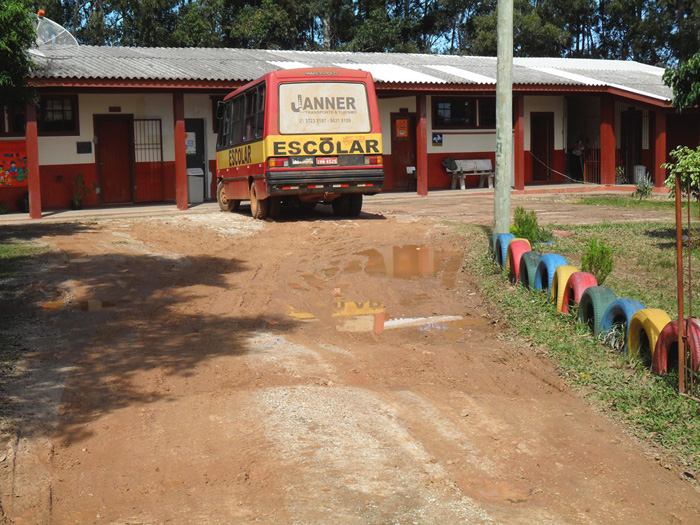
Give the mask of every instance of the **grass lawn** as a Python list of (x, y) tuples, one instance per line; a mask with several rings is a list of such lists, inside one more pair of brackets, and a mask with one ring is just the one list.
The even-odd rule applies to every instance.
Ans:
[[(478, 276), (481, 290), (504, 315), (508, 322), (511, 337), (524, 343), (542, 347), (558, 363), (565, 379), (586, 396), (627, 423), (632, 432), (640, 438), (656, 443), (678, 458), (692, 475), (700, 475), (700, 404), (677, 394), (678, 377), (674, 372), (662, 377), (654, 375), (637, 359), (621, 355), (594, 338), (587, 327), (577, 322), (575, 316), (558, 314), (543, 292), (529, 292), (523, 286), (512, 284), (488, 254), (489, 241), (482, 229), (468, 225), (454, 225), (474, 248), (466, 255), (465, 270)], [(544, 252), (562, 254), (569, 264), (580, 268), (581, 260), (590, 239), (594, 237), (608, 245), (612, 250), (615, 261), (615, 268), (604, 284), (612, 288), (618, 296), (638, 300), (648, 308), (664, 309), (672, 319), (677, 318), (675, 224), (627, 224), (605, 224), (593, 226), (547, 225), (548, 228), (570, 232), (558, 237), (554, 244), (537, 249)], [(693, 312), (697, 317), (700, 310), (700, 271), (693, 270)], [(700, 269), (700, 250), (694, 250), (691, 268)], [(688, 299), (686, 294), (686, 315), (688, 315)], [(640, 207), (649, 205), (643, 200)]]

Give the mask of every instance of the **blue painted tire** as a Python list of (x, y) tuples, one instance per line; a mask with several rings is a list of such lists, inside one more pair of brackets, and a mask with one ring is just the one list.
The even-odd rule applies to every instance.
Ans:
[(534, 289), (534, 281), (538, 265), (542, 257), (542, 253), (537, 251), (530, 251), (523, 254), (520, 260), (519, 277), (520, 281), (526, 289)]
[(628, 350), (629, 332), (630, 322), (634, 314), (638, 311), (644, 309), (644, 306), (638, 301), (626, 298), (620, 298), (612, 302), (605, 311), (601, 320), (600, 331), (605, 334), (616, 324), (623, 324), (625, 333), (624, 345), (622, 350), (623, 354), (627, 354)]
[(535, 290), (543, 290), (547, 292), (551, 289), (553, 279), (557, 268), (563, 265), (567, 265), (566, 259), (562, 256), (558, 254), (544, 254), (538, 264), (536, 271), (534, 282), (534, 286)]
[(507, 250), (508, 246), (511, 240), (516, 237), (512, 234), (508, 233), (506, 234), (498, 234), (495, 245), (494, 254), (496, 261), (502, 269), (506, 264)]

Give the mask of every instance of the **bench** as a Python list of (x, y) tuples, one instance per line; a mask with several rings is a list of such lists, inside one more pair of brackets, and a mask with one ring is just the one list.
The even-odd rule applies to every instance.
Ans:
[(458, 170), (451, 170), (446, 167), (446, 170), (452, 177), (451, 189), (455, 189), (458, 179), (460, 184), (460, 189), (465, 190), (465, 176), (480, 175), (479, 187), (485, 187), (485, 184), (488, 184), (488, 188), (492, 188), (495, 174), (492, 165), (491, 159), (455, 159)]

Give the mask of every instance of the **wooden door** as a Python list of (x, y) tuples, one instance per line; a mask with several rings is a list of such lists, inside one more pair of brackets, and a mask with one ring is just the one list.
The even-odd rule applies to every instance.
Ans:
[(101, 191), (101, 202), (105, 204), (133, 202), (133, 119), (129, 116), (120, 116), (118, 117), (96, 117), (95, 124), (97, 142), (96, 157)]
[(634, 110), (630, 110), (621, 113), (621, 144), (628, 183), (634, 182), (635, 165), (642, 165), (642, 129), (643, 123), (641, 111)]
[(407, 190), (415, 188), (416, 184), (415, 174), (407, 174), (407, 167), (416, 167), (416, 154), (417, 150), (416, 137), (416, 119), (415, 114), (400, 113), (391, 115), (391, 137), (392, 159), (392, 176), (393, 188)]
[(530, 148), (532, 159), (532, 181), (547, 181), (552, 180), (552, 173), (554, 157), (554, 114), (550, 112), (544, 113), (531, 113), (530, 120)]

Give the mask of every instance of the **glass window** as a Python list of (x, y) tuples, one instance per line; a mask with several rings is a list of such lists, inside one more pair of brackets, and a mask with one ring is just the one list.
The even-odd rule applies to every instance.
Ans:
[(496, 128), (496, 103), (495, 98), (489, 98), (479, 99), (479, 127), (486, 128)]
[(433, 128), (437, 129), (454, 128), (460, 129), (481, 128), (495, 128), (495, 98), (491, 97), (484, 98), (470, 97), (432, 97), (432, 112)]
[(47, 96), (41, 98), (39, 103), (37, 115), (37, 126), (40, 134), (78, 134), (77, 105), (77, 96)]

